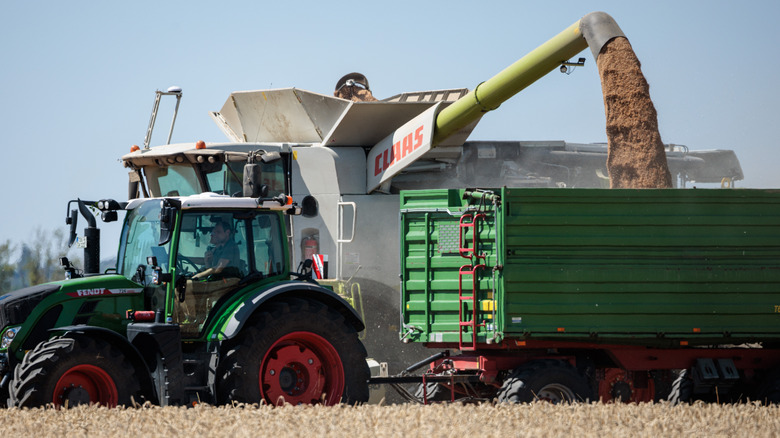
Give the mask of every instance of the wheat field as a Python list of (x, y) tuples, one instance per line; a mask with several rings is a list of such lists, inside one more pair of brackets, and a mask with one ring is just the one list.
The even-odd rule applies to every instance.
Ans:
[(215, 437), (238, 437), (261, 436), (277, 438), (286, 437), (459, 437), (481, 435), (501, 437), (556, 437), (561, 436), (594, 437), (773, 437), (780, 436), (780, 407), (749, 403), (726, 405), (696, 403), (692, 405), (648, 404), (592, 404), (552, 405), (545, 402), (519, 405), (501, 404), (464, 405), (460, 404), (367, 406), (349, 407), (292, 407), (248, 406), (216, 407), (201, 405), (191, 408), (180, 407), (106, 408), (82, 406), (71, 409), (9, 409), (0, 411), (0, 431), (5, 437), (46, 436), (86, 437), (107, 436), (157, 437), (164, 436)]

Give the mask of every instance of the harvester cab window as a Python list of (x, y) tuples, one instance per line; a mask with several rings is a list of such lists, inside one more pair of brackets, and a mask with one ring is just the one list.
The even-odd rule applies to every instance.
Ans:
[(190, 165), (179, 165), (166, 167), (146, 166), (144, 169), (152, 196), (159, 196), (163, 197), (174, 196), (186, 196), (201, 193), (200, 186), (195, 169)]
[[(219, 170), (206, 173), (206, 179), (209, 191), (229, 195), (243, 192), (243, 176), (245, 161), (225, 162)], [(285, 189), (285, 183), (284, 160), (278, 160), (270, 163), (261, 163), (262, 167), (262, 183), (268, 186), (268, 196), (272, 197), (289, 191)]]
[(217, 193), (230, 195), (242, 192), (243, 168), (245, 161), (238, 162), (226, 162), (216, 171), (206, 173), (206, 179), (209, 185), (208, 190)]

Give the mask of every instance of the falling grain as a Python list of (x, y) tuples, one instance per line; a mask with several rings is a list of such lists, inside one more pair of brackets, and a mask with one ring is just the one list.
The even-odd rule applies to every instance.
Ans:
[(669, 171), (663, 145), (658, 128), (657, 113), (649, 95), (649, 86), (641, 71), (640, 64), (626, 37), (617, 37), (603, 47), (597, 59), (597, 63), (601, 78), (607, 123), (608, 153), (607, 164), (611, 188), (672, 188), (671, 175)]

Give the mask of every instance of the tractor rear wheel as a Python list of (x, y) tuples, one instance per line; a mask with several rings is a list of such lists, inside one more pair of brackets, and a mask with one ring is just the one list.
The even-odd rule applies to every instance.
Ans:
[(131, 396), (139, 397), (140, 385), (135, 375), (135, 370), (125, 361), (122, 353), (106, 341), (87, 337), (55, 337), (39, 344), (25, 356), (22, 362), (15, 369), (10, 388), (9, 406), (28, 407), (37, 407), (50, 405), (71, 407), (82, 404), (98, 404), (109, 407), (131, 404)]
[(352, 404), (366, 402), (369, 396), (367, 381), (370, 375), (366, 360), (366, 350), (358, 339), (356, 331), (345, 320), (341, 314), (316, 301), (299, 299), (288, 299), (273, 304), (245, 327), (228, 349), (222, 362), (217, 389), (219, 400), (224, 403), (234, 402), (279, 404), (319, 404), (332, 405), (340, 403)]
[(541, 400), (555, 404), (564, 403), (585, 402), (592, 398), (590, 386), (585, 378), (578, 373), (576, 369), (566, 362), (555, 360), (539, 360), (521, 366), (515, 369), (505, 381), (498, 393), (498, 402), (526, 403)]

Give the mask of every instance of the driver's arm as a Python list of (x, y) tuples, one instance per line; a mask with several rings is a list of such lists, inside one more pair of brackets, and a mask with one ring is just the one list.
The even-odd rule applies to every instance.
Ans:
[(207, 277), (210, 275), (217, 274), (221, 272), (228, 266), (230, 260), (223, 258), (219, 260), (217, 265), (211, 268), (209, 268), (192, 276), (193, 279), (198, 279)]

